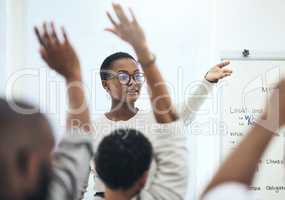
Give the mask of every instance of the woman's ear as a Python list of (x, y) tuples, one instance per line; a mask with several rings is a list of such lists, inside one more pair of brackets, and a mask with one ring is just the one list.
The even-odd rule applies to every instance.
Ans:
[(104, 89), (108, 92), (110, 91), (109, 86), (108, 88), (108, 84), (106, 80), (102, 80), (102, 85)]

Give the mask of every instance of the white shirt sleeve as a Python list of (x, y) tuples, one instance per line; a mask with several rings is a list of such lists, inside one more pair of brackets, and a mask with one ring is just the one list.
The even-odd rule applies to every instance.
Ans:
[(153, 143), (154, 154), (154, 158), (156, 161), (156, 171), (151, 182), (147, 187), (143, 189), (141, 193), (137, 199), (144, 200), (157, 200), (161, 199), (166, 200), (184, 200), (187, 191), (188, 173), (188, 160), (187, 162), (188, 155), (187, 142), (185, 133), (183, 131), (183, 125), (180, 121), (168, 124), (158, 125), (156, 133), (156, 139)]
[(239, 183), (224, 183), (226, 184), (222, 184), (214, 188), (206, 194), (202, 200), (252, 200), (254, 199), (253, 194), (249, 191), (247, 186)]
[(208, 82), (205, 78), (201, 81), (197, 81), (195, 85), (193, 83), (193, 93), (191, 89), (191, 91), (190, 96), (181, 104), (177, 105), (177, 108), (178, 114), (181, 119), (184, 123), (186, 125), (190, 124), (192, 122), (200, 108), (208, 97), (209, 97), (209, 95), (212, 91), (215, 84), (216, 83), (212, 83)]
[(82, 193), (82, 189), (88, 177), (90, 169), (89, 168), (89, 164), (94, 154), (92, 142), (92, 137), (88, 135), (83, 130), (79, 129), (73, 129), (67, 133), (59, 144), (57, 149), (53, 156), (53, 174), (49, 190), (49, 195), (48, 199), (53, 200), (77, 200), (81, 197)]

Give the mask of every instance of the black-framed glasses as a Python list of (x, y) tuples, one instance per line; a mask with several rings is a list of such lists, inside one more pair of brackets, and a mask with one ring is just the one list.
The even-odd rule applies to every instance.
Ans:
[(131, 79), (132, 77), (133, 79), (136, 83), (140, 84), (144, 83), (145, 79), (144, 74), (145, 73), (137, 72), (131, 75), (126, 72), (118, 72), (118, 73), (114, 75), (110, 75), (108, 79), (110, 79), (117, 78), (121, 84), (126, 85), (128, 85), (130, 83)]

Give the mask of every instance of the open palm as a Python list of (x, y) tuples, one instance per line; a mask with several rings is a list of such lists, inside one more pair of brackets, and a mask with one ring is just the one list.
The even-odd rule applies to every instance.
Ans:
[(113, 3), (113, 9), (119, 21), (120, 22), (116, 22), (113, 18), (109, 12), (107, 12), (107, 15), (113, 26), (112, 28), (106, 28), (105, 30), (114, 34), (126, 42), (127, 42), (135, 48), (139, 47), (143, 47), (146, 43), (146, 40), (144, 32), (140, 25), (139, 25), (133, 12), (131, 9), (129, 9), (132, 17), (131, 21), (128, 17), (127, 17), (120, 4), (117, 4)]
[(228, 61), (226, 61), (216, 65), (210, 69), (207, 73), (205, 77), (206, 79), (207, 80), (211, 82), (218, 82), (219, 80), (231, 75), (232, 74), (232, 70), (225, 67), (231, 63)]
[(40, 53), (42, 57), (49, 66), (49, 67), (65, 77), (66, 78), (71, 78), (80, 74), (80, 63), (77, 55), (74, 49), (70, 43), (66, 33), (62, 27), (62, 33), (63, 41), (60, 40), (52, 22), (49, 26), (44, 22), (42, 30), (36, 27), (35, 28), (35, 32), (41, 46)]

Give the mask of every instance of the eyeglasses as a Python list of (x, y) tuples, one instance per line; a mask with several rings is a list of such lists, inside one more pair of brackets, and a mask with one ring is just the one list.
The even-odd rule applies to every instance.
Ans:
[(145, 81), (144, 74), (140, 72), (137, 72), (131, 75), (125, 72), (119, 72), (115, 75), (112, 75), (108, 78), (110, 79), (117, 78), (121, 84), (126, 85), (128, 85), (130, 83), (131, 79), (132, 77), (133, 79), (136, 83), (142, 84)]

